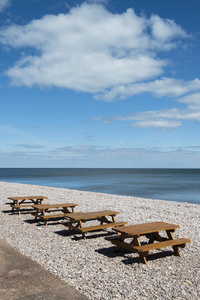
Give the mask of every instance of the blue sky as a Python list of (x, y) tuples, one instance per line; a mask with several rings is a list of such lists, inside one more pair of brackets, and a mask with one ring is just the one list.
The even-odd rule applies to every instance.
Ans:
[(0, 167), (80, 167), (169, 168), (200, 168), (200, 77), (199, 73), (200, 59), (200, 22), (199, 18), (200, 6), (199, 0), (123, 0), (70, 1), (60, 0), (0, 0)]

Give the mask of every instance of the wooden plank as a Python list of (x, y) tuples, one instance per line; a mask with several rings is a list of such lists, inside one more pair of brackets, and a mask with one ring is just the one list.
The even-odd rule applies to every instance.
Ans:
[(46, 219), (47, 220), (53, 218), (51, 219), (56, 218), (66, 217), (65, 216), (65, 214), (58, 214), (52, 215), (48, 214), (50, 215), (43, 215), (45, 216), (42, 215), (37, 217), (44, 219)]
[(19, 209), (27, 207), (33, 207), (34, 205), (33, 204), (31, 205), (32, 204), (28, 205), (29, 204), (25, 205), (12, 205), (14, 204), (10, 205), (14, 208)]
[(100, 211), (84, 213), (78, 213), (80, 212), (74, 213), (70, 213), (66, 216), (74, 220), (85, 220), (95, 218), (93, 219), (98, 218), (105, 216), (112, 216), (118, 214), (119, 214), (119, 212), (108, 210), (104, 210), (106, 211)]
[(16, 205), (12, 204), (11, 206), (12, 208), (12, 212), (14, 212), (15, 208), (17, 210), (18, 214), (19, 216), (20, 214), (20, 209), (27, 208), (33, 208), (33, 204), (31, 205), (32, 204), (26, 205)]
[(47, 225), (47, 221), (50, 219), (60, 218), (64, 218), (65, 216), (65, 214), (57, 214), (53, 215), (42, 215), (38, 217), (41, 218), (44, 220), (45, 224), (46, 227)]
[(38, 200), (43, 199), (48, 199), (48, 197), (42, 196), (25, 196), (21, 197), (10, 197), (6, 198), (14, 201), (21, 200), (27, 200), (25, 199), (29, 200), (35, 199), (34, 200), (40, 199)]
[(186, 243), (189, 243), (190, 241), (190, 240), (185, 238), (181, 238), (179, 239), (167, 240), (167, 241), (152, 243), (154, 244), (147, 244), (140, 246), (133, 246), (133, 249), (138, 251), (139, 252), (146, 252), (150, 250), (158, 249), (166, 247), (173, 246), (184, 247)]
[(39, 209), (48, 209), (53, 208), (68, 207), (74, 207), (78, 206), (78, 204), (70, 203), (60, 203), (56, 204), (40, 204), (34, 205), (34, 208)]
[(127, 223), (122, 221), (122, 222), (111, 223), (101, 224), (103, 225), (92, 226), (88, 227), (76, 228), (75, 229), (81, 232), (85, 232), (85, 233), (90, 231), (103, 229), (115, 226), (118, 226), (127, 224)]
[(119, 232), (127, 234), (130, 236), (132, 236), (146, 234), (153, 232), (166, 231), (164, 230), (172, 231), (177, 228), (181, 228), (180, 227), (179, 225), (171, 224), (163, 222), (154, 222), (150, 223), (146, 223), (133, 225), (118, 227), (120, 228), (114, 228), (114, 230)]

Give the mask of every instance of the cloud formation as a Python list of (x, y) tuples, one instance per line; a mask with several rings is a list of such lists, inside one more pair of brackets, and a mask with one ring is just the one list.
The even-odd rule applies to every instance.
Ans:
[(4, 11), (11, 3), (11, 0), (0, 0), (0, 12)]
[(93, 118), (92, 121), (99, 121), (103, 123), (111, 123), (115, 121), (129, 122), (133, 122), (130, 127), (144, 128), (148, 127), (163, 130), (170, 130), (177, 127), (181, 126), (183, 120), (195, 121), (200, 122), (200, 93), (195, 93), (178, 99), (175, 101), (186, 104), (186, 109), (179, 109), (175, 107), (170, 109), (165, 109), (153, 111), (149, 111), (139, 112), (126, 116), (112, 116), (108, 118), (100, 117)]
[[(153, 85), (158, 84), (162, 85), (163, 81), (171, 80), (166, 78), (145, 84), (144, 81), (154, 80), (164, 73), (164, 69), (168, 62), (158, 56), (160, 52), (169, 51), (177, 46), (182, 38), (188, 38), (188, 34), (172, 20), (163, 19), (154, 14), (150, 18), (136, 15), (132, 8), (121, 14), (114, 14), (108, 11), (100, 4), (91, 4), (85, 3), (80, 6), (71, 9), (68, 14), (47, 15), (41, 19), (32, 21), (25, 26), (13, 25), (0, 30), (0, 42), (4, 44), (24, 51), (22, 56), (13, 67), (7, 70), (6, 75), (10, 77), (13, 85), (30, 87), (36, 85), (43, 87), (57, 87), (92, 93), (97, 97), (106, 100), (111, 100), (117, 97), (127, 97), (145, 91), (153, 92)], [(172, 78), (172, 87), (174, 82)]]
[(115, 87), (110, 91), (102, 95), (97, 95), (96, 98), (101, 99), (102, 98), (107, 101), (111, 101), (117, 98), (124, 99), (136, 95), (144, 93), (149, 93), (156, 97), (178, 97), (191, 92), (198, 90), (200, 91), (200, 80), (198, 79), (186, 82), (186, 81), (173, 78), (168, 78), (164, 77), (153, 81), (131, 84), (125, 85), (120, 85)]

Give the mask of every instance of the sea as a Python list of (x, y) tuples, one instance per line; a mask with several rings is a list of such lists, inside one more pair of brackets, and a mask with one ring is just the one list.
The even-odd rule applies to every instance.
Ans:
[(0, 181), (54, 187), (72, 189), (119, 195), (140, 197), (154, 199), (200, 204), (200, 169), (149, 169), (97, 168), (0, 168)]

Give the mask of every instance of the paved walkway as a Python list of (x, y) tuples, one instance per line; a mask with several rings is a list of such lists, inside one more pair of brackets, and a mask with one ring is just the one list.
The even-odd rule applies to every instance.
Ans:
[(25, 256), (13, 248), (7, 243), (0, 239), (0, 300), (69, 300), (88, 300), (88, 298), (80, 293), (75, 289), (67, 284), (56, 276), (39, 265), (39, 264)]

